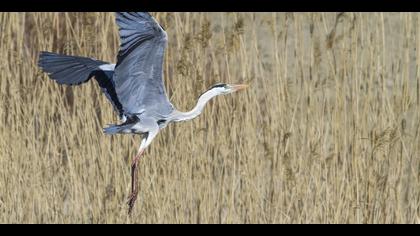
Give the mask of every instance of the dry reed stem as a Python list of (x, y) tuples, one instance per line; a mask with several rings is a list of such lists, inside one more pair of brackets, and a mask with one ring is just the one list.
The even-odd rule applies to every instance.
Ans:
[(77, 87), (63, 87), (52, 82), (36, 67), (38, 51), (45, 50), (114, 61), (118, 47), (118, 34), (112, 13), (0, 13), (0, 122), (0, 222), (5, 223), (246, 223), (419, 223), (420, 162), (419, 39), (419, 15), (414, 13), (211, 13), (154, 13), (169, 34), (169, 44), (165, 59), (165, 77), (167, 90), (171, 100), (180, 110), (190, 109), (204, 90), (216, 82), (248, 82), (252, 87), (245, 92), (216, 98), (199, 118), (190, 122), (171, 125), (159, 135), (147, 151), (139, 167), (140, 193), (132, 219), (126, 215), (126, 198), (129, 191), (130, 161), (140, 142), (139, 137), (127, 135), (109, 137), (100, 132), (103, 125), (117, 121), (116, 115), (94, 82)]

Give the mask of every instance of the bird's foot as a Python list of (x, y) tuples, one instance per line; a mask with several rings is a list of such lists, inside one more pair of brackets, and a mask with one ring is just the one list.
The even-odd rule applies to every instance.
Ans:
[(128, 214), (131, 215), (133, 209), (137, 198), (138, 193), (137, 191), (132, 193), (131, 193), (127, 203), (129, 207)]

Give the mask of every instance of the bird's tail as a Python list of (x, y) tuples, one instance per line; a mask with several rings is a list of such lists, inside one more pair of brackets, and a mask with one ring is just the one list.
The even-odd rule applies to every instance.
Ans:
[(73, 85), (77, 85), (88, 81), (96, 72), (100, 70), (99, 66), (109, 64), (109, 63), (90, 58), (74, 56), (62, 55), (49, 52), (41, 52), (39, 58), (38, 65), (43, 71), (48, 73), (51, 79), (55, 80), (59, 84)]
[(124, 124), (120, 125), (108, 125), (108, 127), (104, 128), (103, 131), (106, 134), (113, 135), (111, 134), (124, 133), (128, 133), (130, 132), (130, 128), (134, 125), (132, 124)]

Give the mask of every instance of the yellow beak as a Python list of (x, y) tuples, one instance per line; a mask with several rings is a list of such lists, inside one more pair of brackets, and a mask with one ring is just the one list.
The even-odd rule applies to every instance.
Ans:
[(232, 85), (233, 92), (234, 90), (235, 92), (241, 90), (245, 89), (249, 86), (246, 84), (241, 84), (237, 85)]

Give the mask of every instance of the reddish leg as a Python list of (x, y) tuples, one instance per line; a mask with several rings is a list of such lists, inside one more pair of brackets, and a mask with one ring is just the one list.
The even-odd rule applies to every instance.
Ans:
[(131, 214), (132, 211), (138, 194), (138, 172), (137, 170), (138, 166), (138, 162), (140, 158), (144, 151), (142, 149), (134, 158), (132, 161), (131, 172), (131, 193), (128, 202), (129, 207), (128, 214)]

